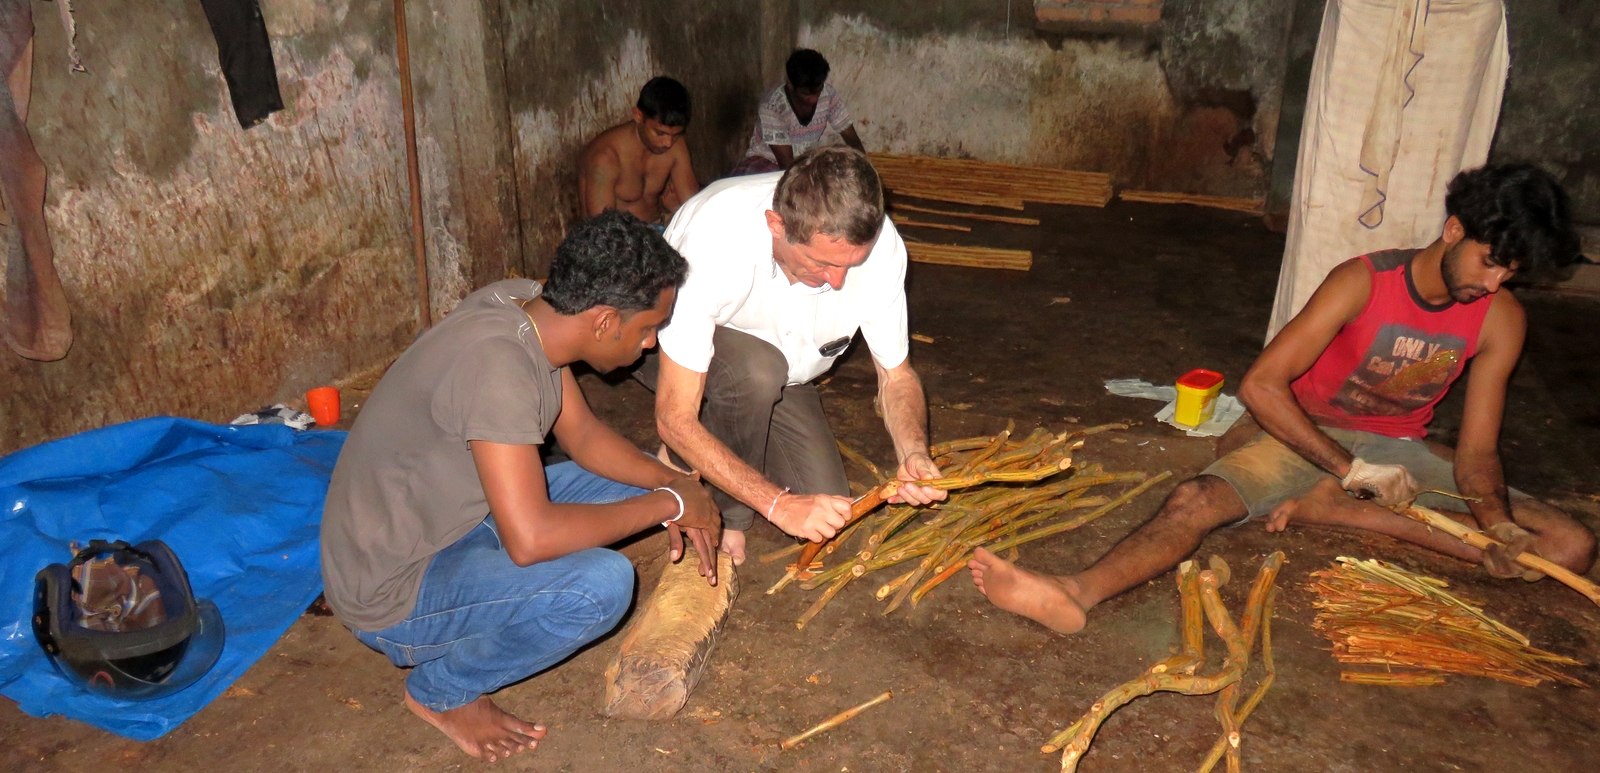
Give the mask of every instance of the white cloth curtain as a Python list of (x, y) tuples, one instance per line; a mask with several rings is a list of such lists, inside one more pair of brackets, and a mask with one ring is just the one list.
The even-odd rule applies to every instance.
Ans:
[(1445, 186), (1460, 171), (1486, 163), (1501, 104), (1509, 61), (1504, 9), (1501, 0), (1328, 0), (1315, 55), (1297, 163), (1286, 248), (1267, 338), (1268, 342), (1300, 310), (1332, 268), (1350, 258), (1376, 250), (1426, 246), (1443, 231)]

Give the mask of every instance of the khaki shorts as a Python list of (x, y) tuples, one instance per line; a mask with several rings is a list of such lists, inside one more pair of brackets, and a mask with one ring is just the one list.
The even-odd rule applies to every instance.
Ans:
[[(1245, 445), (1210, 465), (1202, 474), (1216, 476), (1228, 482), (1245, 503), (1249, 514), (1238, 524), (1268, 515), (1282, 502), (1303, 495), (1321, 480), (1332, 476), (1309, 462), (1278, 440), (1263, 432)], [(1354, 455), (1372, 464), (1400, 464), (1407, 468), (1422, 488), (1457, 493), (1452, 463), (1437, 456), (1420, 440), (1400, 439), (1367, 432), (1321, 427), (1324, 432)], [(1422, 494), (1416, 501), (1417, 505), (1433, 509), (1466, 510), (1465, 502), (1436, 494)], [(1511, 500), (1530, 499), (1528, 495), (1514, 489), (1507, 489)]]

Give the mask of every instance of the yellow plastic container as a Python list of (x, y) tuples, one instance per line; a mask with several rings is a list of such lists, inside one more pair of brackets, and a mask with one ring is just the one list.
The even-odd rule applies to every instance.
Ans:
[(1224, 377), (1220, 373), (1203, 369), (1196, 369), (1187, 373), (1176, 381), (1177, 395), (1174, 422), (1190, 427), (1197, 427), (1210, 419), (1214, 411), (1217, 397), (1223, 387)]

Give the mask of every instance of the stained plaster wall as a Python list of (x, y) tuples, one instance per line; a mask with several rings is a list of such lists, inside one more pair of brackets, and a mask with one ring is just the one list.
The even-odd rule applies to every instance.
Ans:
[(832, 80), (851, 108), (868, 149), (950, 156), (1109, 172), (1118, 186), (1258, 197), (1265, 192), (1280, 101), (1290, 7), (1288, 0), (1166, 0), (1162, 21), (1143, 36), (1064, 34), (1037, 27), (1029, 0), (800, 0), (801, 43), (824, 52), (833, 66)]
[(268, 0), (263, 3), (286, 109), (250, 131), (241, 131), (231, 109), (210, 30), (196, 0), (77, 2), (77, 43), (88, 72), (69, 74), (55, 4), (35, 2), (36, 52), (29, 129), (49, 169), (47, 216), (62, 277), (73, 309), (76, 341), (66, 360), (38, 364), (0, 350), (0, 451), (108, 423), (161, 413), (220, 420), (386, 359), (415, 333), (393, 24), (387, 0)]
[(514, 137), (519, 212), (525, 268), (532, 275), (542, 275), (567, 224), (578, 214), (576, 159), (583, 145), (602, 130), (627, 119), (642, 84), (655, 75), (671, 75), (684, 83), (692, 94), (693, 114), (686, 136), (698, 177), (703, 183), (719, 177), (743, 156), (763, 83), (763, 62), (786, 55), (792, 44), (793, 11), (790, 2), (722, 0), (639, 3), (628, 0), (503, 0), (506, 86)]

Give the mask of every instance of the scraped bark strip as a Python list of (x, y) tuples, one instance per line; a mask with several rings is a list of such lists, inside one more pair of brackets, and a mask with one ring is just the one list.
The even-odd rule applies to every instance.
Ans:
[(1264, 213), (1264, 202), (1260, 200), (1205, 195), (1152, 191), (1124, 190), (1117, 195), (1124, 201), (1151, 203), (1186, 204), (1222, 209), (1260, 215)]
[(914, 262), (933, 264), (1026, 271), (1031, 269), (1033, 258), (1032, 251), (973, 246), (967, 246), (918, 242), (908, 242), (906, 246), (909, 259)]
[(738, 591), (737, 575), (728, 554), (718, 552), (718, 585), (712, 586), (697, 573), (698, 556), (691, 552), (678, 562), (667, 566), (657, 586), (624, 637), (617, 654), (606, 671), (606, 717), (665, 721), (675, 715), (683, 706), (702, 675)]

